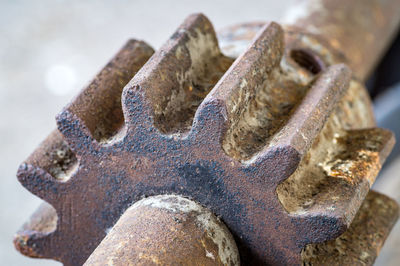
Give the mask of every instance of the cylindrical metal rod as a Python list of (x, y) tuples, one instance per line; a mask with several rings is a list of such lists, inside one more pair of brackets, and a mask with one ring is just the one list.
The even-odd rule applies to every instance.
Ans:
[(301, 28), (309, 32), (320, 36), (329, 42), (331, 46), (345, 55), (348, 61), (347, 63), (352, 69), (358, 78), (365, 80), (378, 62), (397, 31), (400, 20), (400, 0), (304, 0), (293, 6), (285, 15), (282, 22), (288, 24)]
[(240, 260), (236, 244), (231, 234), (223, 223), (209, 210), (191, 200), (175, 195), (159, 195), (140, 200), (127, 209), (116, 224), (84, 264), (85, 266), (106, 265), (122, 266), (127, 265), (240, 265)]

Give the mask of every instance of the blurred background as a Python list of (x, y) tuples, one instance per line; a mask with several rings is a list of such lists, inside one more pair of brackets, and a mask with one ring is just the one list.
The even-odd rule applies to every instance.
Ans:
[[(155, 48), (159, 47), (173, 32), (189, 13), (201, 12), (208, 16), (217, 30), (236, 23), (254, 21), (277, 20), (283, 15), (285, 10), (294, 4), (295, 0), (266, 1), (258, 0), (240, 1), (236, 0), (222, 1), (215, 0), (189, 1), (124, 0), (110, 1), (101, 0), (75, 1), (49, 0), (36, 1), (22, 0), (0, 0), (0, 167), (1, 171), (0, 194), (0, 265), (61, 265), (57, 262), (46, 260), (37, 260), (24, 257), (14, 250), (12, 242), (13, 235), (40, 203), (40, 200), (31, 194), (19, 184), (15, 176), (18, 166), (51, 131), (55, 126), (55, 116), (80, 89), (85, 86), (130, 37), (144, 40)], [(400, 89), (395, 88), (395, 78), (383, 75), (386, 71), (378, 71), (371, 81), (371, 93), (377, 96), (377, 116), (381, 123), (388, 126), (400, 124), (400, 116), (396, 101), (400, 102)], [(376, 185), (377, 190), (400, 200), (400, 158), (393, 156), (390, 164), (386, 165)], [(400, 258), (395, 247), (400, 247), (400, 224), (395, 228), (378, 258), (377, 265), (397, 265)], [(386, 96), (379, 93), (380, 88), (393, 88)], [(382, 64), (381, 69), (393, 68), (393, 62)], [(392, 99), (392, 105), (387, 104), (388, 99)], [(398, 70), (394, 77), (400, 77)]]

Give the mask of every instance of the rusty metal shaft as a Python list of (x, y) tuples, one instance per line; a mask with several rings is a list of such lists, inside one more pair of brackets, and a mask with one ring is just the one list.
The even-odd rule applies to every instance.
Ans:
[(360, 0), (339, 0), (335, 1), (323, 0), (306, 0), (300, 2), (287, 12), (282, 22), (288, 24), (298, 27), (310, 33), (320, 36), (328, 42), (332, 48), (343, 53), (346, 58), (346, 62), (355, 73), (357, 77), (364, 81), (366, 79), (380, 59), (391, 42), (394, 35), (397, 31), (400, 20), (400, 0), (374, 0), (370, 1)]
[(85, 263), (84, 266), (91, 266), (108, 264), (114, 266), (137, 265), (164, 265), (168, 266), (177, 265), (201, 265), (205, 266), (226, 265), (240, 265), (239, 254), (234, 238), (226, 227), (211, 211), (195, 202), (176, 195), (160, 195), (143, 199), (137, 202), (129, 208), (125, 212), (103, 240)]

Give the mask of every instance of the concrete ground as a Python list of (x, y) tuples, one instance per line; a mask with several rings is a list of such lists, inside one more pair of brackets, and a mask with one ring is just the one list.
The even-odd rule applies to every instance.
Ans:
[(31, 194), (18, 183), (15, 174), (19, 164), (23, 161), (55, 126), (54, 116), (101, 68), (129, 38), (142, 39), (157, 48), (169, 37), (188, 14), (195, 12), (202, 12), (208, 16), (217, 29), (235, 23), (250, 21), (277, 20), (289, 6), (293, 5), (295, 0), (268, 1), (256, 0), (241, 1), (237, 0), (167, 1), (143, 0), (129, 1), (125, 0), (111, 1), (80, 1), (44, 0), (40, 1), (18, 0), (0, 0), (0, 160), (1, 178), (0, 189), (0, 265), (56, 265), (58, 262), (29, 259), (16, 252), (12, 245), (12, 238), (14, 233), (39, 204), (40, 200)]

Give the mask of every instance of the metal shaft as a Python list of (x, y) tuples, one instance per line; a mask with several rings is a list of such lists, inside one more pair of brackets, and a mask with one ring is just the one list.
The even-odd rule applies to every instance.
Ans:
[(364, 81), (376, 65), (391, 42), (394, 35), (397, 31), (400, 20), (400, 0), (373, 0), (369, 1), (361, 0), (338, 0), (334, 1), (326, 0), (304, 0), (290, 8), (284, 17), (283, 22), (300, 28), (306, 31), (317, 35), (328, 41), (331, 46), (345, 55), (348, 64), (354, 72), (357, 77)]

